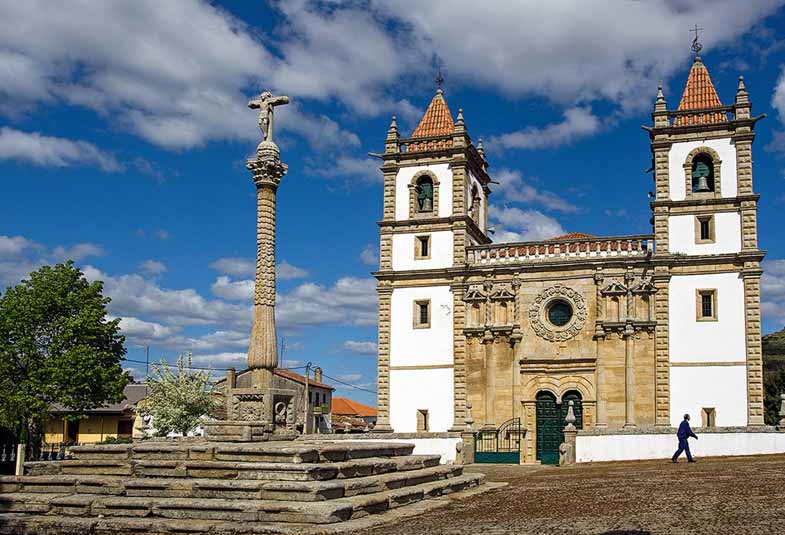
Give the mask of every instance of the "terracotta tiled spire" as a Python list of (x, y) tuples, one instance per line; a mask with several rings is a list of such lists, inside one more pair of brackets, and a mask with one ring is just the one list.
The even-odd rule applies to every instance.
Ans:
[[(721, 102), (707, 70), (700, 57), (697, 55), (690, 71), (679, 106), (677, 111), (701, 110), (722, 106)], [(714, 123), (722, 122), (727, 120), (726, 114), (718, 112), (705, 114), (699, 113), (679, 116), (674, 120), (674, 125), (679, 126), (695, 124)]]
[(443, 96), (442, 90), (438, 89), (419, 124), (411, 135), (412, 138), (419, 138), (446, 135), (451, 134), (454, 128), (454, 122), (448, 106)]

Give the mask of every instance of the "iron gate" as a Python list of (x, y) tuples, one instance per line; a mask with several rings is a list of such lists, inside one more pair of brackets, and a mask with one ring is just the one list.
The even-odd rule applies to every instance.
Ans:
[(521, 442), (525, 435), (525, 429), (521, 427), (520, 418), (513, 418), (503, 423), (499, 428), (483, 429), (474, 433), (474, 459), (476, 463), (515, 464), (520, 464)]

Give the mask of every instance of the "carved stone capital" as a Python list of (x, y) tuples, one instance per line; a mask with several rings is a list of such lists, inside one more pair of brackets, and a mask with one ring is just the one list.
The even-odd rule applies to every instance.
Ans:
[(288, 170), (288, 166), (280, 160), (278, 147), (273, 143), (265, 141), (258, 146), (256, 158), (247, 159), (246, 168), (252, 172), (254, 182), (257, 187), (270, 187), (277, 188), (282, 178)]

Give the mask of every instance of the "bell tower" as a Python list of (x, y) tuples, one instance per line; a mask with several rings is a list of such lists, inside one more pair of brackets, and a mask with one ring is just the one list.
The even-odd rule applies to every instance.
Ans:
[(708, 413), (718, 426), (763, 425), (762, 360), (760, 334), (760, 263), (764, 255), (757, 245), (757, 196), (753, 190), (751, 155), (755, 124), (761, 117), (752, 118), (749, 95), (740, 76), (733, 105), (723, 105), (701, 57), (696, 54), (677, 110), (669, 110), (660, 86), (652, 115), (654, 126), (646, 129), (650, 132), (656, 198), (651, 202), (656, 248), (654, 255), (657, 323), (655, 341), (656, 365), (656, 424), (676, 425), (686, 411), (696, 419)]
[(466, 263), (466, 246), (487, 243), (487, 211), (490, 179), (487, 172), (488, 165), (480, 142), (476, 147), (468, 134), (461, 109), (454, 119), (442, 91), (439, 87), (420, 121), (408, 139), (400, 135), (395, 116), (391, 121), (385, 141), (385, 152), (381, 154), (384, 185), (383, 217), (380, 223), (380, 269), (375, 275), (379, 281), (378, 417), (377, 430), (393, 430), (397, 432), (446, 431), (462, 422), (466, 396), (462, 333), (452, 325), (464, 306), (461, 286), (453, 279), (453, 272)]

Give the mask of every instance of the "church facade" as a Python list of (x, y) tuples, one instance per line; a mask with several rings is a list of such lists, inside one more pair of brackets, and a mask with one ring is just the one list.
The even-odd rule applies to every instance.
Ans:
[(536, 242), (492, 243), (488, 227), (488, 201), (493, 182), (482, 146), (470, 139), (461, 109), (454, 118), (440, 89), (410, 137), (401, 137), (393, 117), (383, 152), (384, 199), (380, 233), (378, 352), (378, 430), (405, 432), (464, 431), (469, 408), (475, 427), (497, 427), (514, 419), (526, 430), (520, 455), (523, 462), (552, 462), (569, 400), (573, 402), (579, 427), (610, 430), (676, 426), (687, 412), (699, 426), (763, 426), (763, 400), (760, 312), (761, 251), (757, 239), (757, 196), (753, 190), (751, 153), (756, 120), (742, 79), (732, 105), (724, 107), (699, 56), (692, 66), (678, 110), (669, 110), (660, 88), (648, 130), (653, 158), (652, 234), (599, 237), (576, 233)]

